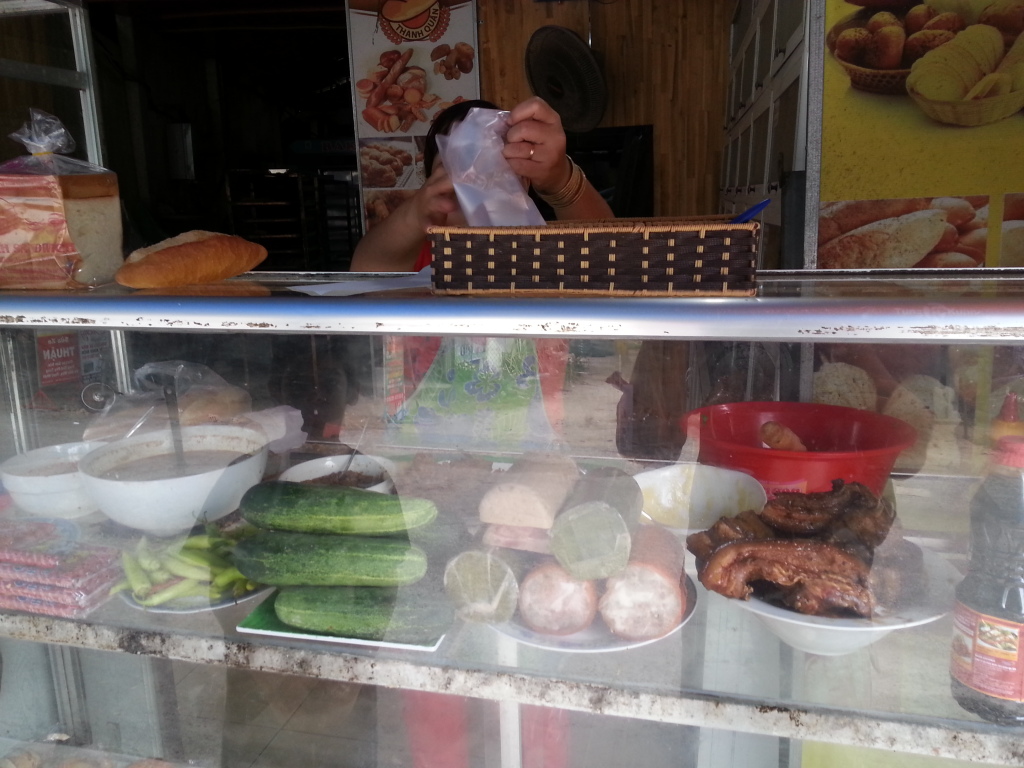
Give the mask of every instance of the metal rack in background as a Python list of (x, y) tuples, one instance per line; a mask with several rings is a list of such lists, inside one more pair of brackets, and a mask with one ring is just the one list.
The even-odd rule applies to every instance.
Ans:
[(322, 209), (321, 221), (325, 227), (326, 249), (331, 271), (348, 271), (354, 249), (362, 234), (362, 225), (359, 190), (359, 179), (358, 172), (353, 170), (321, 170), (319, 174), (320, 194)]
[(230, 207), (233, 233), (268, 248), (268, 258), (260, 268), (271, 271), (346, 271), (350, 262), (352, 251), (361, 233), (359, 218), (358, 186), (356, 174), (352, 170), (234, 169), (227, 174), (227, 195)]
[(227, 192), (234, 234), (267, 247), (268, 258), (260, 268), (273, 271), (293, 271), (317, 268), (322, 259), (322, 245), (316, 177), (304, 172), (286, 169), (235, 169), (229, 171), (227, 177)]

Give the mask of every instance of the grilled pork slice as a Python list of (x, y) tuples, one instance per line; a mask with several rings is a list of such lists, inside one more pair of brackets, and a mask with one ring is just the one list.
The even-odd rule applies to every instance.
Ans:
[(717, 548), (699, 572), (698, 578), (706, 588), (731, 598), (748, 599), (760, 581), (779, 587), (784, 604), (799, 612), (819, 616), (872, 616), (874, 601), (868, 582), (869, 567), (863, 560), (832, 544), (815, 540), (795, 539), (761, 541), (737, 541)]
[(859, 542), (870, 550), (879, 545), (886, 537), (895, 517), (895, 511), (889, 503), (877, 497), (865, 485), (855, 482), (848, 483), (836, 478), (831, 491), (806, 493), (792, 492), (780, 492), (768, 501), (760, 513), (761, 520), (779, 533), (792, 536), (809, 536), (845, 543)]
[(735, 516), (722, 517), (706, 530), (691, 534), (686, 539), (687, 548), (695, 557), (698, 564), (706, 562), (714, 550), (726, 543), (734, 541), (755, 540), (775, 538), (777, 534), (763, 522), (753, 510), (746, 510)]

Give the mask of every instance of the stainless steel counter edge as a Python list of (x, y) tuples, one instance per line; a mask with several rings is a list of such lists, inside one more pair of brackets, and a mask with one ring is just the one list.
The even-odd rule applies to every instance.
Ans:
[(457, 669), (399, 660), (350, 655), (318, 648), (313, 644), (304, 649), (242, 642), (235, 639), (179, 634), (167, 631), (131, 629), (24, 614), (0, 614), (0, 634), (13, 639), (61, 644), (93, 649), (310, 677), (554, 707), (592, 713), (814, 741), (1013, 766), (1024, 765), (1024, 745), (1019, 730), (980, 724), (976, 730), (957, 729), (927, 722), (880, 718), (877, 714), (830, 713), (702, 694), (667, 696), (600, 685), (555, 680), (508, 673)]
[(985, 276), (964, 280), (935, 279), (905, 282), (840, 281), (834, 279), (768, 280), (755, 297), (627, 298), (498, 298), (434, 296), (424, 293), (384, 293), (339, 297), (314, 297), (284, 290), (265, 297), (208, 297), (105, 295), (100, 292), (68, 293), (0, 292), (0, 327), (151, 330), (190, 332), (262, 332), (427, 335), (731, 340), (748, 339), (781, 342), (836, 341), (845, 339), (923, 343), (1006, 343), (1024, 338), (1024, 282)]

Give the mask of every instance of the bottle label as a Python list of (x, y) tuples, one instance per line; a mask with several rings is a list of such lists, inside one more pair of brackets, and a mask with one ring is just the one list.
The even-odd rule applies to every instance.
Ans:
[(957, 602), (954, 608), (953, 621), (954, 626), (950, 667), (951, 675), (966, 686), (988, 696), (1016, 702), (1024, 702), (1024, 660), (1020, 653), (1020, 643), (1024, 625), (983, 614)]

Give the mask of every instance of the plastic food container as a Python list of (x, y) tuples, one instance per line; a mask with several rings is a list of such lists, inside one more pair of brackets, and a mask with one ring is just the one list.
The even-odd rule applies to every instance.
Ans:
[[(783, 490), (806, 493), (832, 490), (833, 479), (861, 483), (880, 496), (899, 453), (915, 444), (916, 430), (902, 420), (869, 411), (830, 405), (793, 402), (739, 402), (706, 407), (692, 412), (699, 416), (699, 463), (743, 471), (757, 478), (770, 497)], [(773, 420), (793, 430), (808, 448), (806, 452), (771, 449), (764, 446), (759, 435), (761, 424)]]

